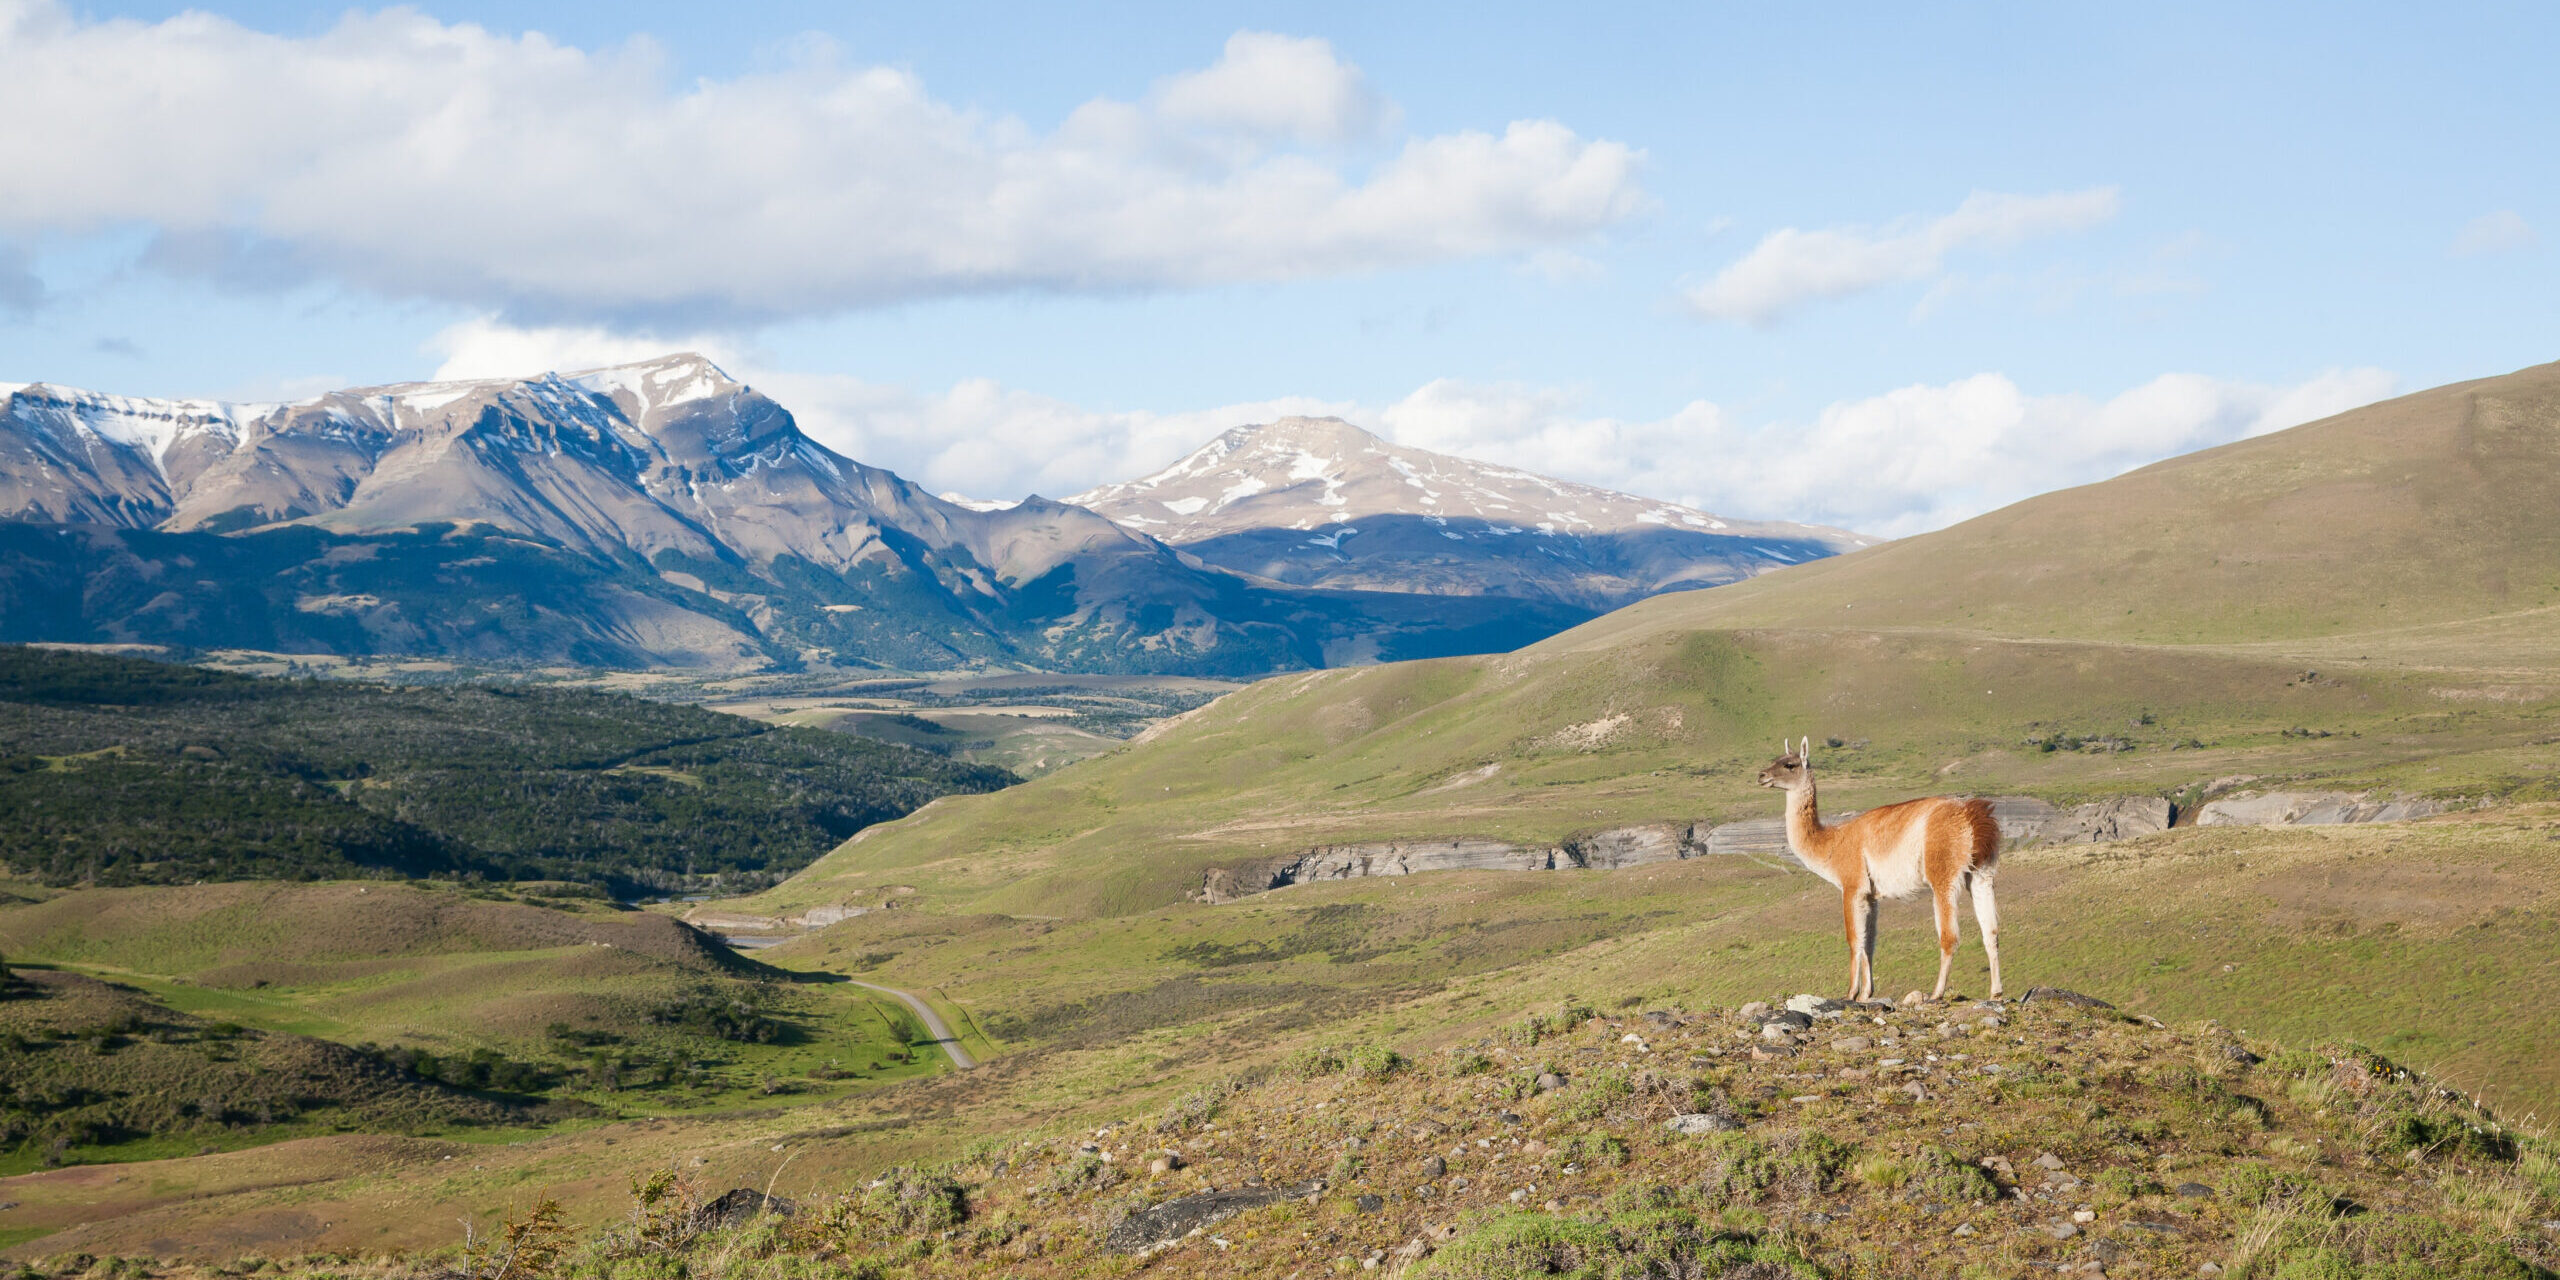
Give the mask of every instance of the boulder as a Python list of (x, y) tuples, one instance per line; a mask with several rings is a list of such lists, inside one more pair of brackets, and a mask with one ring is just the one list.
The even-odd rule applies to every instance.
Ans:
[(1691, 829), (1687, 824), (1657, 823), (1607, 830), (1566, 842), (1565, 851), (1574, 865), (1596, 869), (1608, 869), (1676, 860), (1687, 856), (1688, 836)]
[(2403, 797), (2380, 801), (2366, 794), (2334, 791), (2276, 791), (2268, 792), (2241, 792), (2208, 802), (2198, 811), (2197, 826), (2264, 826), (2319, 825), (2408, 820), (2447, 811), (2448, 806), (2439, 800)]
[(1290, 1186), (1251, 1186), (1206, 1192), (1170, 1200), (1129, 1215), (1106, 1233), (1105, 1248), (1116, 1253), (1135, 1253), (1178, 1240), (1195, 1229), (1208, 1227), (1249, 1209), (1317, 1193), (1323, 1184), (1312, 1181)]
[(707, 1228), (722, 1229), (741, 1225), (767, 1213), (785, 1217), (794, 1216), (798, 1211), (798, 1205), (793, 1201), (748, 1188), (736, 1188), (701, 1206), (698, 1221)]
[(2171, 825), (2174, 810), (2167, 799), (2155, 796), (2122, 796), (2077, 806), (2059, 813), (2044, 826), (2041, 843), (2066, 844), (2106, 842), (2133, 838), (2167, 830)]
[(2023, 796), (1991, 797), (1992, 809), (2005, 843), (2019, 845), (2034, 843), (2043, 838), (2047, 828), (2057, 815), (2055, 806), (2039, 798)]
[(1703, 843), (1709, 855), (1737, 855), (1791, 858), (1782, 818), (1742, 820), (1713, 826)]
[(1674, 1116), (1666, 1122), (1664, 1127), (1676, 1133), (1694, 1136), (1722, 1132), (1730, 1132), (1742, 1129), (1743, 1125), (1729, 1116), (1713, 1113), (1685, 1113)]

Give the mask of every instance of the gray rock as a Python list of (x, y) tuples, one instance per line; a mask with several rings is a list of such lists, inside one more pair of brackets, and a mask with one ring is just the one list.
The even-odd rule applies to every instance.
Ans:
[(2052, 804), (2039, 798), (2022, 796), (1991, 797), (1990, 803), (2004, 842), (2014, 845), (2023, 845), (2037, 842), (2058, 812)]
[(2052, 1171), (2060, 1171), (2065, 1167), (2065, 1163), (2056, 1155), (2050, 1152), (2043, 1152), (2032, 1163), (2037, 1167)]
[(2157, 833), (2169, 829), (2173, 814), (2171, 802), (2158, 796), (2122, 796), (2078, 806), (2058, 814), (2044, 826), (2040, 843), (2061, 844), (2108, 842)]
[(1674, 1116), (1666, 1122), (1664, 1127), (1676, 1133), (1695, 1136), (1713, 1133), (1738, 1131), (1743, 1128), (1741, 1123), (1728, 1116), (1715, 1113), (1685, 1113)]
[(700, 1213), (702, 1223), (714, 1228), (726, 1228), (741, 1225), (767, 1213), (785, 1217), (794, 1216), (798, 1211), (798, 1204), (785, 1198), (769, 1196), (764, 1192), (747, 1188), (736, 1188), (702, 1206)]
[(1865, 1053), (1873, 1047), (1871, 1039), (1865, 1036), (1846, 1036), (1834, 1040), (1831, 1044), (1833, 1050), (1845, 1053)]
[(2050, 1001), (2086, 1008), (2113, 1009), (2113, 1005), (2100, 999), (2064, 989), (2040, 986), (2032, 988), (2020, 998), (2020, 1002)]
[(1421, 1172), (1427, 1177), (1435, 1179), (1445, 1176), (1447, 1171), (1447, 1162), (1442, 1156), (1434, 1155), (1424, 1159), (1421, 1163)]
[(1536, 1087), (1540, 1092), (1550, 1091), (1562, 1087), (1565, 1082), (1562, 1077), (1552, 1072), (1540, 1074), (1535, 1081)]
[(1769, 1013), (1770, 1007), (1766, 1002), (1754, 1001), (1742, 1005), (1737, 1011), (1739, 1017), (1748, 1020), (1763, 1017)]
[(1807, 993), (1788, 998), (1785, 1007), (1788, 1011), (1808, 1015), (1837, 1011), (1843, 1007), (1842, 1002)]
[(1750, 819), (1720, 824), (1711, 828), (1702, 841), (1693, 830), (1692, 845), (1702, 845), (1709, 856), (1745, 856), (1790, 858), (1783, 819), (1767, 819)]
[(1105, 1239), (1105, 1248), (1116, 1253), (1133, 1253), (1180, 1239), (1194, 1229), (1210, 1226), (1253, 1208), (1317, 1193), (1324, 1184), (1311, 1181), (1290, 1186), (1241, 1187), (1176, 1198), (1130, 1215), (1111, 1228)]
[(1376, 1194), (1363, 1194), (1355, 1198), (1355, 1206), (1358, 1212), (1365, 1214), (1376, 1213), (1383, 1209), (1385, 1202), (1383, 1197)]
[(2408, 820), (2443, 812), (2449, 807), (2439, 800), (2403, 797), (2379, 801), (2368, 794), (2333, 791), (2277, 791), (2261, 793), (2243, 792), (2208, 802), (2198, 811), (2197, 826), (2327, 825)]
[(2045, 1229), (2050, 1236), (2059, 1241), (2067, 1241), (2079, 1235), (2081, 1230), (2077, 1225), (2067, 1222), (2048, 1224)]
[(2200, 1183), (2190, 1181), (2179, 1184), (2175, 1189), (2175, 1193), (2181, 1197), (2193, 1199), (2208, 1199), (2215, 1198), (2216, 1194), (2212, 1188)]
[(1685, 824), (1658, 823), (1607, 830), (1567, 841), (1564, 848), (1573, 865), (1595, 869), (1609, 869), (1671, 861), (1686, 857), (1689, 827)]

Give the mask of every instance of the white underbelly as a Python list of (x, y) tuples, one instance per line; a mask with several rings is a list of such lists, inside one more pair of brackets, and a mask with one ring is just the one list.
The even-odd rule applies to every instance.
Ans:
[(1891, 845), (1867, 856), (1867, 872), (1875, 893), (1880, 897), (1899, 899), (1918, 893), (1925, 885), (1926, 823), (1915, 821), (1908, 824)]

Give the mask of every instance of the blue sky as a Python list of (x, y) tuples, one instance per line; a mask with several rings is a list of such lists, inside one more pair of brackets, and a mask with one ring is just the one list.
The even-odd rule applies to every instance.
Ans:
[(2403, 391), (2560, 358), (2560, 195), (2552, 6), (1620, 8), (1596, 15), (1567, 6), (923, 6), (429, 5), (389, 12), (306, 5), (0, 4), (0, 114), (47, 125), (0, 136), (0, 376), (151, 395), (281, 398), (354, 383), (536, 372), (697, 346), (779, 397), (834, 446), (950, 490), (1057, 494), (1151, 470), (1221, 428), (1287, 411), (1337, 412), (1401, 440), (1750, 516), (1804, 518), (1905, 534), (2029, 494)]

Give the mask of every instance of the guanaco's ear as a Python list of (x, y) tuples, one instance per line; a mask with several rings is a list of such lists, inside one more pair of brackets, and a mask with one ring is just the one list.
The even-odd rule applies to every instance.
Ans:
[(1810, 740), (1809, 736), (1802, 739), (1799, 756), (1803, 760), (1809, 764), (1810, 758)]

